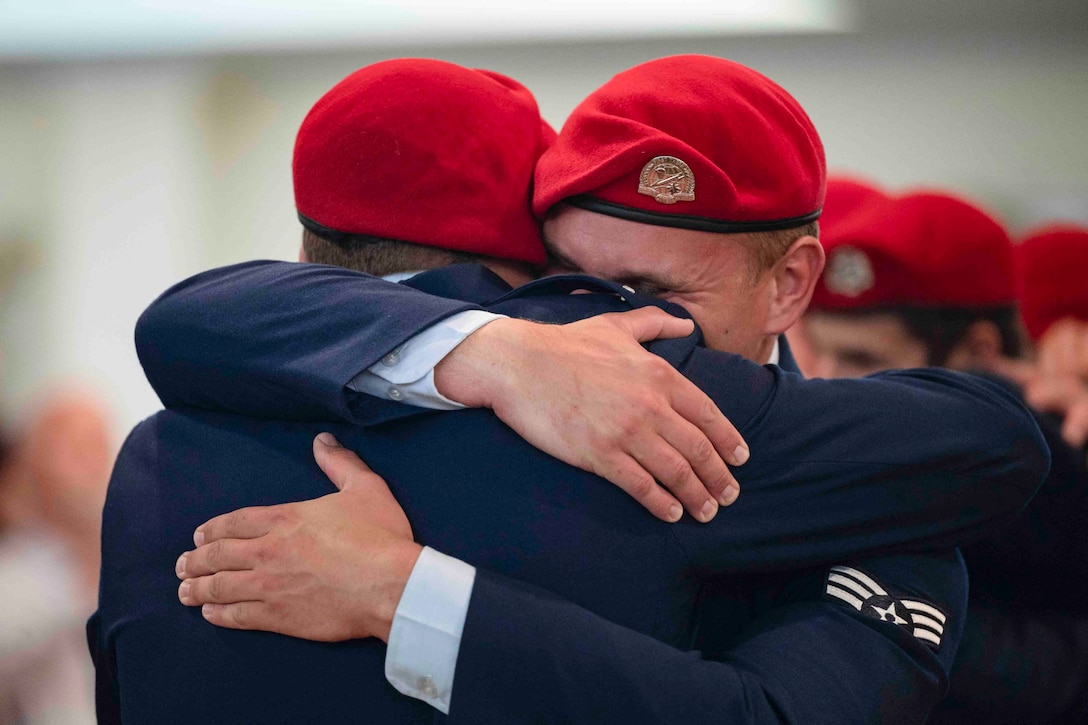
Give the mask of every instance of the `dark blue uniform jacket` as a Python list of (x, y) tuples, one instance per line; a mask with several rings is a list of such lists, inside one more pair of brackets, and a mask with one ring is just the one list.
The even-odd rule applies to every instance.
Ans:
[[(661, 524), (613, 486), (535, 451), (487, 411), (425, 412), (346, 391), (346, 382), (420, 329), (452, 313), (477, 306), (542, 321), (561, 322), (657, 302), (590, 279), (552, 278), (509, 293), (494, 276), (478, 268), (450, 268), (419, 275), (411, 284), (441, 297), (409, 309), (418, 292), (338, 268), (253, 262), (200, 275), (170, 290), (144, 314), (138, 329), (138, 347), (146, 372), (169, 409), (140, 424), (125, 444), (111, 481), (104, 519), (102, 598), (88, 631), (98, 671), (100, 716), (130, 722), (423, 722), (442, 717), (422, 703), (398, 695), (383, 679), (384, 646), (374, 640), (322, 645), (269, 634), (216, 629), (177, 602), (173, 563), (204, 519), (241, 507), (312, 498), (333, 490), (310, 459), (310, 441), (317, 432), (329, 429), (386, 478), (407, 513), (419, 541), (479, 567), (458, 663), (450, 719), (455, 722), (918, 722), (941, 695), (962, 625), (967, 583), (957, 553), (900, 553), (952, 546), (968, 534), (1009, 518), (1026, 502), (1047, 471), (1048, 455), (1035, 423), (1013, 396), (981, 379), (935, 371), (893, 373), (863, 381), (817, 381), (701, 348), (698, 335), (650, 346), (707, 391), (747, 438), (753, 458), (737, 472), (743, 496), (710, 524)], [(947, 615), (941, 647), (828, 595), (828, 566), (846, 563), (864, 572), (899, 600), (926, 602)], [(716, 662), (682, 651), (700, 638), (695, 607), (708, 590), (729, 600), (730, 623), (716, 622)], [(598, 295), (568, 295), (574, 287), (598, 290)]]

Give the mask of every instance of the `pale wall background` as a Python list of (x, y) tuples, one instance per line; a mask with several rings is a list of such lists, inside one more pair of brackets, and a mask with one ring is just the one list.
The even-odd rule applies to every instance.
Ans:
[(293, 136), (306, 111), (325, 90), (355, 68), (391, 56), (418, 55), (498, 70), (521, 80), (536, 93), (545, 116), (557, 126), (584, 95), (625, 67), (654, 57), (681, 52), (709, 53), (738, 60), (772, 77), (800, 99), (823, 136), (832, 168), (856, 172), (893, 187), (921, 183), (948, 185), (977, 196), (1001, 214), (1015, 231), (1056, 215), (1088, 221), (1088, 2), (900, 2), (863, 2), (856, 32), (807, 36), (646, 40), (468, 47), (340, 48), (323, 53), (0, 62), (0, 410), (10, 423), (39, 391), (73, 375), (93, 382), (116, 407), (118, 435), (160, 406), (140, 371), (132, 345), (132, 327), (143, 308), (170, 284), (209, 267), (256, 258), (294, 259), (299, 235), (289, 182)]

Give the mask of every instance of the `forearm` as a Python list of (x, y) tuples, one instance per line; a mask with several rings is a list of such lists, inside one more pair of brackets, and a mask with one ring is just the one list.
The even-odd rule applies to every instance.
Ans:
[(186, 405), (287, 419), (356, 419), (350, 407), (353, 393), (346, 387), (356, 376), (418, 332), (451, 315), (479, 307), (426, 293), (338, 267), (274, 262), (252, 262), (204, 272), (172, 287), (150, 306), (139, 319), (136, 331), (137, 352), (153, 387), (167, 406)]

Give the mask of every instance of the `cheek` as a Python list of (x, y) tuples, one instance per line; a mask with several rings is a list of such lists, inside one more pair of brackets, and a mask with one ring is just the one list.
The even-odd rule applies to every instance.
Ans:
[(744, 310), (726, 309), (721, 305), (709, 306), (691, 305), (687, 308), (702, 329), (707, 346), (724, 351), (744, 353), (750, 337), (747, 333), (749, 325), (745, 322)]
[(666, 293), (659, 296), (664, 300), (682, 307), (688, 312), (705, 332), (711, 329), (717, 329), (720, 325), (721, 311), (720, 306), (706, 303), (705, 299), (692, 297), (674, 293)]

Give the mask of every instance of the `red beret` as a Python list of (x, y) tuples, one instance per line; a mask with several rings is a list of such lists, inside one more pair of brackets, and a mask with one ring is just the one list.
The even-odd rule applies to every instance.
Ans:
[(537, 166), (534, 211), (541, 218), (560, 201), (597, 212), (648, 224), (729, 233), (790, 228), (816, 220), (823, 202), (826, 167), (823, 148), (814, 126), (796, 100), (768, 78), (742, 65), (716, 57), (683, 54), (647, 62), (621, 73), (586, 98), (569, 116), (555, 145), (542, 156)]
[(864, 309), (899, 305), (980, 308), (1016, 303), (1012, 244), (1002, 226), (984, 211), (957, 197), (939, 192), (918, 192), (871, 202), (820, 236), (827, 255), (827, 266), (817, 285), (812, 302), (813, 309)]
[(834, 235), (837, 226), (847, 220), (870, 203), (887, 199), (888, 195), (876, 185), (858, 178), (838, 175), (829, 175), (826, 188), (826, 196), (820, 218), (821, 237), (829, 232)]
[(532, 175), (536, 160), (555, 135), (541, 118), (533, 95), (516, 81), (488, 71), (474, 70), (435, 60), (401, 59), (377, 63), (354, 72), (323, 96), (304, 119), (296, 140), (293, 164), (295, 203), (304, 226), (333, 242), (352, 236), (377, 237), (472, 253), (537, 263), (546, 259), (537, 225), (530, 208)]
[(1088, 284), (1084, 281), (1088, 273), (1088, 230), (1071, 225), (1053, 225), (1039, 230), (1026, 237), (1016, 250), (1022, 315), (1031, 338), (1038, 340), (1054, 322), (1066, 317), (1088, 320)]

